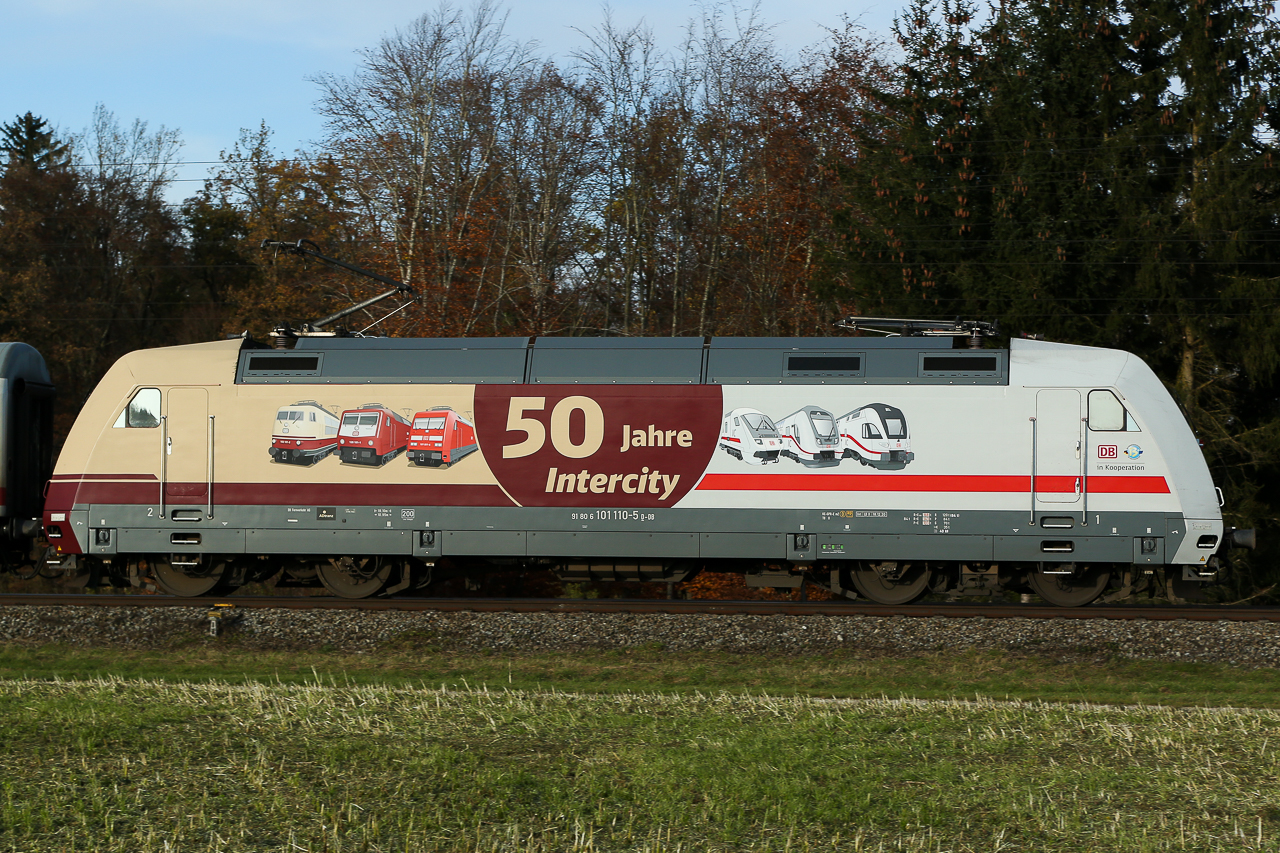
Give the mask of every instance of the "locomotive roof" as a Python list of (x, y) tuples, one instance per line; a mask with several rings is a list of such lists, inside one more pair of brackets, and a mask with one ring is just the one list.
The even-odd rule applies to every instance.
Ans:
[[(128, 384), (225, 383), (233, 370), (236, 384), (342, 385), (367, 384), (652, 384), (1009, 385), (1011, 368), (1019, 385), (1114, 386), (1136, 358), (1122, 351), (1014, 338), (1009, 349), (952, 350), (949, 340), (933, 338), (840, 338), (441, 338), (437, 339), (329, 338), (302, 339), (292, 351), (258, 348), (244, 338), (134, 352), (124, 356), (110, 372)], [(23, 344), (0, 345), (0, 369), (8, 356), (24, 358)]]
[(236, 383), (253, 384), (905, 384), (1008, 384), (1008, 349), (956, 350), (946, 338), (703, 338), (699, 337), (643, 338), (513, 338), (302, 338), (292, 350), (244, 349), (237, 366)]

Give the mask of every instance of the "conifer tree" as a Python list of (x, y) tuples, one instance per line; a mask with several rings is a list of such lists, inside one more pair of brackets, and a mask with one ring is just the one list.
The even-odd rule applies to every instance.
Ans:
[(6, 154), (6, 166), (26, 165), (42, 171), (65, 166), (69, 163), (70, 145), (59, 141), (44, 119), (34, 116), (29, 110), (25, 115), (17, 117), (14, 122), (0, 126), (0, 149)]

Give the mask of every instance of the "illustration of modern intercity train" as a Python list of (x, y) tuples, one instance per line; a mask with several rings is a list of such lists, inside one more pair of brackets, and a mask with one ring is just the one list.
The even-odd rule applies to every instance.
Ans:
[(404, 450), (408, 443), (410, 427), (409, 422), (403, 417), (379, 403), (369, 403), (355, 409), (345, 410), (342, 414), (338, 441), (341, 460), (346, 463), (373, 466), (381, 466)]
[(741, 407), (725, 413), (718, 445), (733, 457), (752, 465), (762, 465), (777, 462), (783, 443), (776, 426), (762, 411), (748, 407)]
[(915, 455), (910, 448), (910, 438), (906, 419), (901, 409), (881, 403), (875, 403), (861, 407), (838, 418), (836, 424), (843, 450), (840, 458), (856, 458), (864, 465), (883, 470), (900, 470), (913, 460)]
[(817, 406), (809, 405), (775, 422), (784, 444), (779, 454), (810, 468), (832, 467), (839, 464), (838, 454), (840, 449), (841, 441), (836, 429), (835, 421), (831, 413)]
[(408, 457), (413, 464), (426, 467), (448, 467), (478, 449), (474, 424), (454, 411), (451, 407), (438, 407), (430, 410), (418, 412), (413, 419), (408, 442)]
[(338, 436), (339, 418), (314, 400), (304, 400), (280, 408), (277, 413), (273, 430), (270, 456), (277, 462), (291, 464), (311, 465), (324, 458), (338, 448)]

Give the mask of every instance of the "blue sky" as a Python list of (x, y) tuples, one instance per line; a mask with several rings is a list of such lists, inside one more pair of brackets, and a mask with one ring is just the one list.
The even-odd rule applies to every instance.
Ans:
[[(356, 68), (357, 52), (436, 6), (436, 1), (375, 0), (367, 4), (313, 0), (10, 0), (0, 13), (0, 123), (31, 110), (64, 132), (80, 132), (89, 124), (95, 103), (103, 103), (125, 126), (137, 119), (179, 130), (185, 143), (173, 197), (182, 198), (195, 192), (221, 150), (229, 149), (243, 128), (256, 128), (263, 120), (273, 129), (276, 150), (287, 154), (322, 136), (322, 122), (313, 109), (319, 90), (306, 78), (324, 72), (343, 74)], [(777, 45), (793, 53), (824, 38), (824, 27), (838, 27), (843, 14), (887, 38), (892, 17), (902, 4), (891, 0), (804, 0), (760, 0), (760, 19), (773, 26)], [(509, 0), (506, 33), (521, 41), (537, 41), (544, 53), (563, 58), (583, 43), (575, 28), (591, 29), (604, 18), (600, 0)], [(660, 48), (674, 47), (686, 22), (697, 13), (698, 5), (690, 0), (612, 0), (614, 23), (627, 26), (642, 19), (652, 27)]]

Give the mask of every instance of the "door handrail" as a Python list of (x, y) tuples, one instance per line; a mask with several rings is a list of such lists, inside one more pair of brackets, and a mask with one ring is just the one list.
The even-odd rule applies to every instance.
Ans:
[(214, 467), (214, 438), (215, 416), (209, 414), (208, 419), (207, 441), (208, 445), (207, 457), (207, 505), (206, 514), (208, 518), (214, 518), (213, 499)]
[(165, 494), (167, 479), (167, 457), (168, 453), (167, 416), (161, 414), (160, 421), (161, 446), (160, 473), (159, 515), (162, 520), (165, 516)]
[(1035, 527), (1036, 495), (1036, 480), (1037, 468), (1036, 464), (1037, 452), (1037, 418), (1033, 416), (1029, 418), (1031, 425), (1031, 433), (1032, 443), (1031, 459), (1030, 516), (1029, 524)]
[(1082, 442), (1082, 453), (1080, 465), (1082, 488), (1082, 526), (1088, 526), (1087, 517), (1087, 473), (1089, 460), (1088, 453), (1088, 435), (1089, 431), (1087, 418), (1081, 418)]

